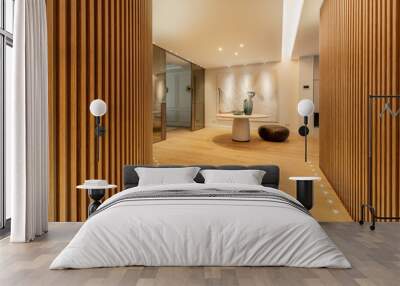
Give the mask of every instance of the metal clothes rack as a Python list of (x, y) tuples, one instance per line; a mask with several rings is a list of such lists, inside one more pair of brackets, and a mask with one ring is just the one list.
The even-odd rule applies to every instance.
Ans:
[(364, 219), (365, 207), (370, 211), (372, 218), (372, 222), (370, 226), (370, 230), (375, 230), (376, 219), (381, 219), (400, 220), (400, 217), (385, 217), (377, 216), (377, 212), (375, 207), (373, 207), (372, 196), (372, 157), (373, 153), (372, 140), (373, 136), (372, 123), (372, 105), (375, 100), (386, 100), (383, 111), (379, 115), (381, 118), (385, 112), (389, 112), (390, 115), (394, 117), (400, 116), (400, 109), (397, 111), (393, 111), (391, 105), (388, 101), (391, 99), (400, 99), (400, 95), (396, 96), (382, 95), (369, 95), (368, 98), (368, 203), (361, 206), (361, 218), (359, 222), (360, 226), (364, 224)]

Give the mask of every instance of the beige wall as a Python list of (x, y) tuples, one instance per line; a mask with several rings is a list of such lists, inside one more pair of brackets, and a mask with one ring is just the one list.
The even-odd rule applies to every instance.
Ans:
[[(315, 106), (314, 111), (319, 112), (319, 56), (306, 56), (304, 57), (300, 57), (299, 62), (299, 100), (304, 99), (309, 99), (313, 101)], [(315, 130), (313, 126), (314, 117), (315, 116), (311, 115), (309, 121), (310, 122), (309, 126), (311, 133)], [(303, 87), (306, 85), (310, 87), (307, 89)], [(302, 122), (302, 119), (299, 120)]]
[[(299, 85), (300, 93), (299, 95), (301, 99), (309, 99), (313, 101), (314, 99), (314, 87), (313, 83), (314, 79), (314, 56), (308, 56), (304, 57), (300, 57), (299, 62)], [(304, 86), (308, 86), (309, 88), (308, 89), (304, 88)]]
[[(277, 123), (286, 126), (291, 130), (294, 131), (298, 128), (300, 119), (297, 113), (297, 104), (299, 97), (299, 65), (298, 61), (287, 61), (289, 62), (270, 63), (266, 64), (276, 69), (278, 77), (277, 81), (279, 102), (278, 107), (278, 119)], [(210, 69), (206, 70), (205, 90), (205, 112), (206, 116), (205, 121), (206, 127), (231, 127), (231, 120), (225, 120), (217, 119), (217, 100), (218, 96), (217, 89), (217, 74), (222, 71), (223, 71), (229, 68), (221, 68), (219, 69)], [(259, 125), (265, 124), (265, 122), (255, 122), (250, 126), (254, 129), (258, 128)], [(247, 67), (237, 66), (228, 69), (243, 69)]]

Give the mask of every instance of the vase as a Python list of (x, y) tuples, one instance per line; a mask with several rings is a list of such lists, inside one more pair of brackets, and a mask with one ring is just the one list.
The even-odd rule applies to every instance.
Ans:
[(253, 110), (253, 102), (251, 97), (248, 97), (248, 98), (244, 100), (243, 108), (244, 110), (244, 114), (247, 115), (251, 115)]

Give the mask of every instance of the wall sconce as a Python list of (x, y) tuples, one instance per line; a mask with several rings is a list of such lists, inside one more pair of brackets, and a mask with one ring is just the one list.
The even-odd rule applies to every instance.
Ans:
[(106, 131), (105, 127), (101, 125), (101, 117), (106, 114), (107, 110), (107, 106), (105, 102), (102, 100), (98, 99), (91, 101), (90, 107), (90, 111), (93, 116), (95, 116), (96, 124), (95, 132), (97, 143), (97, 161), (99, 161), (100, 155), (100, 137), (104, 135)]
[(307, 135), (309, 134), (309, 130), (307, 126), (308, 124), (308, 116), (310, 116), (314, 111), (314, 106), (313, 102), (309, 99), (302, 99), (298, 104), (298, 114), (303, 117), (304, 117), (304, 125), (300, 127), (298, 131), (300, 135), (305, 137), (305, 162), (307, 162)]

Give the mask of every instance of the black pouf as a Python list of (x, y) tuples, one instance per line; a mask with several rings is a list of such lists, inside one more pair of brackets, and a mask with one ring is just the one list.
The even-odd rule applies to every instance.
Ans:
[(289, 136), (289, 129), (285, 127), (276, 125), (263, 125), (258, 128), (258, 132), (260, 137), (264, 140), (267, 141), (278, 142), (282, 142), (286, 141)]

